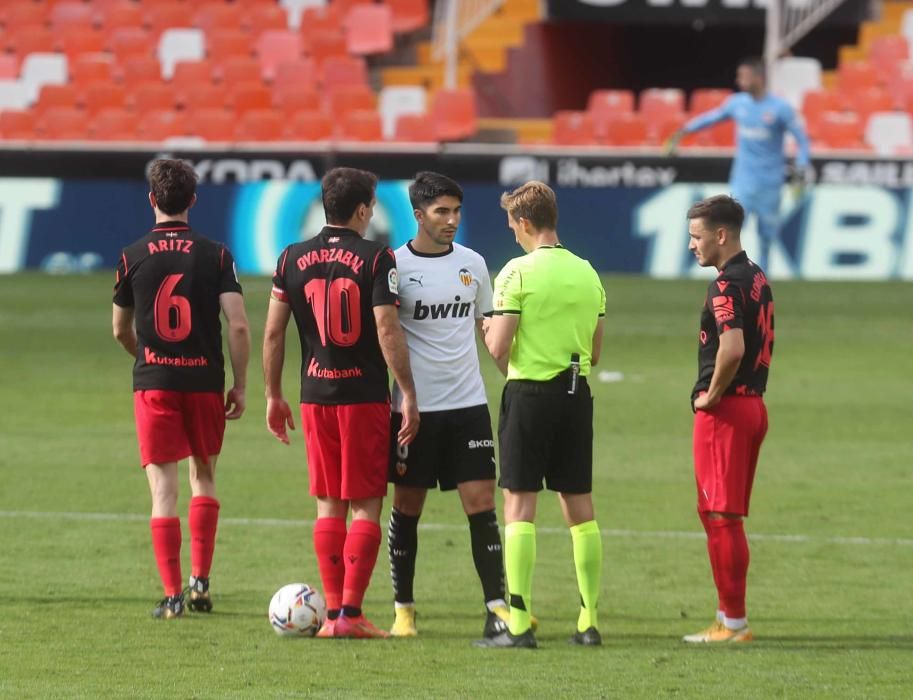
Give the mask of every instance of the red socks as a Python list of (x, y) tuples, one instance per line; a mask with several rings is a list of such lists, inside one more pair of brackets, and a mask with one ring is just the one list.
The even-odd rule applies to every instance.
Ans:
[(346, 520), (342, 518), (318, 518), (315, 523), (313, 534), (314, 547), (317, 558), (328, 610), (338, 610), (342, 607), (343, 588), (346, 572), (346, 568), (343, 556), (347, 539), (346, 528)]
[(381, 530), (379, 524), (368, 520), (358, 519), (352, 521), (350, 530), (345, 540), (344, 554), (345, 564), (345, 575), (343, 589), (342, 602), (345, 607), (361, 608), (364, 596), (369, 584), (375, 565), (381, 541)]
[(180, 557), (181, 541), (181, 527), (179, 517), (171, 518), (150, 518), (150, 525), (153, 548), (164, 590), (166, 596), (178, 595), (182, 590), (182, 581)]
[(216, 532), (220, 505), (217, 499), (204, 496), (192, 497), (189, 505), (188, 520), (191, 537), (191, 574), (195, 577), (209, 577), (214, 552)]
[[(698, 514), (705, 531), (707, 538), (707, 547), (714, 583), (719, 592), (719, 583), (717, 571), (717, 565), (716, 558), (711, 536), (711, 520), (708, 513), (699, 511)], [(718, 600), (717, 609), (722, 611), (722, 602)]]
[(711, 553), (711, 562), (719, 595), (720, 607), (727, 618), (746, 618), (745, 602), (747, 573), (749, 564), (749, 550), (742, 519), (719, 518), (708, 520), (708, 549)]

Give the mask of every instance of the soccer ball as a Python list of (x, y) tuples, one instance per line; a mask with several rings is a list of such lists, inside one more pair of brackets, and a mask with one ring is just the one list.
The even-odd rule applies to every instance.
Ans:
[(326, 605), (322, 594), (307, 583), (294, 583), (283, 586), (275, 593), (270, 602), (268, 617), (273, 630), (280, 636), (299, 636), (312, 637), (317, 633), (326, 617)]

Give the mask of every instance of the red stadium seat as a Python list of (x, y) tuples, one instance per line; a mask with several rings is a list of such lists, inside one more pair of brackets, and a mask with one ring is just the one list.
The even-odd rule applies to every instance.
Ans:
[(345, 56), (328, 57), (319, 68), (319, 78), (323, 86), (368, 85), (368, 73), (364, 58)]
[(229, 95), (224, 88), (210, 83), (184, 86), (180, 88), (178, 96), (179, 103), (184, 106), (187, 111), (194, 112), (203, 110), (214, 109), (224, 110), (228, 106)]
[(72, 0), (64, 0), (53, 5), (50, 12), (49, 19), (51, 28), (56, 32), (93, 32), (97, 26), (95, 9), (90, 5)]
[(378, 142), (383, 141), (381, 118), (375, 110), (353, 110), (343, 115), (339, 123), (338, 137), (344, 140), (364, 142)]
[(72, 31), (60, 33), (59, 40), (59, 47), (68, 57), (70, 64), (81, 55), (88, 53), (99, 53), (104, 52), (108, 44), (108, 36), (105, 32), (93, 30), (85, 31)]
[(647, 143), (653, 145), (662, 145), (675, 133), (681, 129), (687, 121), (687, 115), (684, 113), (673, 114), (669, 114), (655, 119), (647, 119)]
[(19, 74), (19, 62), (15, 56), (7, 54), (0, 54), (0, 80), (17, 79)]
[(156, 3), (144, 3), (145, 15), (145, 25), (156, 38), (166, 29), (192, 27), (193, 6), (182, 2), (170, 2), (166, 0), (156, 0)]
[(255, 50), (260, 63), (263, 76), (267, 81), (274, 78), (277, 66), (284, 62), (294, 61), (302, 57), (302, 41), (299, 34), (286, 30), (269, 30), (262, 33), (257, 40)]
[(275, 108), (289, 115), (299, 111), (318, 111), (321, 107), (321, 96), (315, 89), (306, 85), (298, 86), (294, 84), (289, 83), (285, 84), (277, 84), (273, 90), (273, 100)]
[(144, 141), (161, 141), (171, 138), (185, 136), (187, 132), (185, 121), (186, 115), (170, 110), (158, 110), (141, 115), (137, 128), (137, 136)]
[(113, 81), (115, 74), (115, 62), (109, 54), (101, 53), (90, 53), (77, 56), (69, 60), (68, 67), (69, 79), (72, 84), (83, 85), (94, 82)]
[(285, 133), (286, 138), (291, 140), (310, 141), (323, 141), (331, 139), (333, 134), (333, 122), (329, 116), (319, 111), (301, 111), (294, 114), (288, 121)]
[(803, 98), (802, 111), (806, 124), (806, 128), (810, 137), (814, 140), (818, 137), (819, 129), (823, 115), (828, 112), (837, 112), (842, 110), (843, 103), (840, 95), (835, 92), (827, 90), (815, 90), (806, 92)]
[(391, 9), (393, 14), (392, 25), (395, 33), (403, 33), (415, 31), (429, 25), (430, 21), (429, 5), (428, 0), (384, 0), (384, 4), (388, 5)]
[(349, 111), (358, 110), (375, 110), (377, 103), (377, 97), (371, 88), (361, 85), (342, 85), (340, 86), (326, 89), (326, 96), (328, 109), (331, 114), (338, 118)]
[(209, 86), (214, 83), (213, 77), (214, 65), (211, 61), (183, 61), (175, 64), (174, 74), (172, 75), (171, 84), (179, 91), (191, 90), (196, 88)]
[(272, 94), (270, 90), (258, 82), (244, 82), (233, 85), (229, 98), (234, 109), (239, 114), (249, 111), (260, 110), (268, 110), (272, 109)]
[(140, 82), (161, 81), (161, 66), (158, 60), (153, 57), (143, 57), (135, 56), (127, 59), (123, 62), (122, 69), (122, 79), (129, 86)]
[(604, 124), (598, 124), (599, 133), (601, 142), (608, 145), (626, 147), (635, 147), (647, 145), (649, 136), (648, 122), (644, 115), (636, 113), (618, 114), (606, 120)]
[(626, 90), (607, 90), (596, 90), (590, 93), (587, 103), (587, 112), (598, 120), (611, 117), (618, 114), (634, 112), (634, 97), (633, 92)]
[(54, 140), (79, 140), (88, 138), (88, 127), (85, 112), (72, 108), (56, 108), (48, 110), (38, 121), (38, 132), (44, 138)]
[(441, 141), (449, 141), (462, 139), (473, 135), (477, 130), (477, 110), (475, 92), (470, 87), (451, 90), (439, 90), (434, 94), (430, 111), (431, 116), (435, 124), (435, 138)]
[(88, 84), (84, 91), (83, 98), (84, 105), (86, 110), (90, 115), (96, 113), (105, 108), (118, 108), (122, 109), (126, 108), (126, 91), (122, 86), (108, 82), (97, 82)]
[(27, 54), (41, 52), (55, 52), (58, 46), (57, 37), (52, 31), (42, 26), (30, 25), (17, 28), (14, 32), (7, 32), (6, 39), (6, 50), (13, 52), (20, 62)]
[(285, 139), (285, 115), (270, 109), (257, 109), (246, 112), (239, 121), (235, 132), (235, 138), (240, 141), (275, 141)]
[(177, 107), (177, 98), (176, 91), (168, 85), (160, 82), (152, 83), (147, 82), (135, 86), (128, 98), (128, 102), (138, 113), (145, 113), (164, 109), (171, 110)]
[(873, 85), (867, 88), (853, 92), (849, 97), (850, 103), (864, 125), (867, 121), (869, 116), (876, 112), (891, 112), (898, 108), (903, 108), (904, 104), (882, 87)]
[(35, 138), (35, 117), (34, 113), (26, 111), (8, 110), (0, 111), (0, 139), (29, 140)]
[(235, 85), (239, 83), (256, 82), (262, 82), (262, 77), (259, 63), (255, 58), (237, 57), (232, 58), (228, 58), (218, 64), (214, 72), (215, 77), (221, 82), (229, 86)]
[(882, 36), (874, 39), (869, 50), (869, 60), (881, 74), (892, 74), (897, 66), (905, 63), (909, 57), (909, 48), (906, 38), (902, 36)]
[(697, 89), (692, 93), (690, 103), (690, 114), (695, 115), (700, 114), (718, 108), (732, 94), (732, 90), (709, 88)]
[(49, 5), (44, 3), (38, 3), (27, 0), (20, 0), (16, 2), (4, 2), (0, 8), (0, 24), (4, 25), (8, 31), (12, 28), (20, 28), (26, 26), (47, 26), (49, 19)]
[(249, 34), (237, 29), (221, 29), (207, 32), (206, 37), (206, 54), (208, 59), (217, 62), (233, 57), (251, 58), (252, 54), (252, 40)]
[(838, 86), (839, 90), (846, 93), (850, 93), (875, 85), (879, 83), (879, 75), (877, 69), (870, 63), (866, 61), (849, 61), (841, 64), (838, 70)]
[(819, 141), (824, 147), (839, 149), (865, 149), (866, 147), (863, 141), (863, 124), (858, 115), (851, 113), (826, 112), (821, 118)]
[(233, 141), (238, 120), (234, 114), (224, 109), (201, 109), (188, 113), (187, 121), (189, 134), (209, 141), (228, 142)]
[(398, 117), (395, 126), (395, 133), (394, 140), (405, 142), (430, 143), (436, 142), (434, 134), (434, 123), (430, 116), (426, 114), (405, 114)]
[(349, 53), (356, 55), (371, 55), (389, 52), (393, 47), (392, 11), (387, 5), (374, 5), (360, 4), (349, 10), (344, 23), (347, 49)]
[(671, 88), (650, 88), (641, 92), (640, 96), (639, 111), (649, 120), (661, 119), (666, 116), (677, 115), (685, 112), (685, 103), (683, 90)]
[(49, 84), (42, 87), (37, 101), (33, 108), (38, 114), (43, 114), (52, 109), (64, 108), (71, 109), (77, 109), (80, 105), (80, 90), (72, 84), (59, 85)]
[(559, 145), (591, 145), (597, 143), (596, 131), (593, 117), (585, 112), (564, 110), (556, 112), (553, 118), (554, 127), (552, 134), (552, 143)]
[(305, 39), (306, 50), (310, 55), (319, 65), (331, 57), (348, 56), (346, 41), (343, 33), (327, 33), (318, 35), (311, 37), (309, 42)]
[(310, 46), (314, 38), (321, 35), (329, 34), (342, 35), (342, 15), (334, 4), (323, 8), (306, 8), (302, 14), (300, 29), (301, 34), (306, 46)]
[(281, 30), (288, 29), (288, 18), (286, 12), (276, 4), (268, 4), (264, 3), (246, 7), (242, 20), (242, 27), (253, 36), (258, 36), (263, 32), (269, 30)]
[(110, 31), (119, 27), (142, 27), (144, 23), (144, 13), (142, 7), (127, 0), (122, 0), (110, 4), (106, 7), (100, 8), (98, 13), (105, 31)]
[(108, 48), (115, 56), (118, 62), (123, 63), (129, 58), (134, 57), (150, 58), (155, 56), (156, 42), (153, 35), (144, 29), (132, 27), (117, 28), (108, 38)]
[(92, 119), (89, 124), (89, 139), (105, 141), (130, 141), (136, 138), (135, 124), (137, 119), (136, 115), (124, 109), (106, 108), (99, 111)]
[(228, 4), (224, 2), (205, 2), (192, 12), (190, 25), (200, 28), (208, 32), (217, 29), (237, 29), (242, 25), (244, 11), (240, 3)]
[(273, 80), (274, 85), (278, 86), (287, 84), (294, 87), (305, 86), (314, 86), (318, 83), (316, 67), (313, 61), (310, 59), (301, 58), (293, 61), (282, 62), (277, 65), (275, 74)]

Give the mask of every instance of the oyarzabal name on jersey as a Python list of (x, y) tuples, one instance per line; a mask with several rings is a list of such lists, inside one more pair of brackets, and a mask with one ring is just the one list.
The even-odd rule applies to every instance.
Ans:
[(307, 376), (320, 379), (344, 379), (362, 377), (363, 373), (360, 367), (356, 367), (343, 369), (330, 369), (320, 367), (316, 359), (311, 357), (307, 371)]
[(305, 270), (308, 266), (323, 263), (339, 262), (351, 268), (355, 274), (359, 274), (363, 266), (364, 262), (358, 255), (349, 250), (342, 248), (323, 248), (311, 251), (299, 257), (296, 261), (297, 267), (301, 270)]

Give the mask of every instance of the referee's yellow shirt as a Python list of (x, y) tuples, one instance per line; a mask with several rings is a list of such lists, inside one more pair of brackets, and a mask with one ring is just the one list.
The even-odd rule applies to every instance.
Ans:
[(598, 275), (587, 260), (580, 258), (561, 246), (541, 246), (529, 254), (510, 260), (496, 278), (494, 288), (494, 314), (518, 314), (520, 319), (510, 352), (507, 379), (548, 381), (568, 368), (572, 353), (580, 354), (580, 375), (590, 374), (593, 335), (599, 318), (605, 314), (606, 300), (605, 292)]

